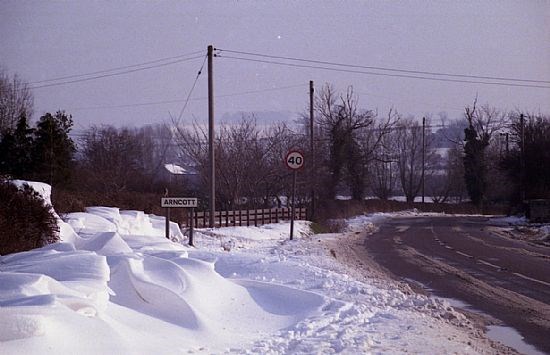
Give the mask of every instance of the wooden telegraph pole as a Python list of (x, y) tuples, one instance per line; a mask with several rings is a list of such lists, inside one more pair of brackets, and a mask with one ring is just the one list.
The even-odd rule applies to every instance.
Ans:
[(422, 124), (422, 173), (421, 177), (422, 185), (422, 203), (426, 202), (425, 201), (425, 121), (426, 121), (425, 117), (423, 117)]
[(520, 113), (520, 131), (521, 147), (520, 158), (520, 196), (522, 205), (525, 202), (526, 196), (525, 179), (526, 181), (525, 166), (525, 126), (524, 115)]
[(314, 101), (314, 82), (310, 80), (309, 84), (310, 114), (310, 144), (311, 164), (310, 173), (311, 195), (311, 210), (310, 215), (312, 220), (315, 215), (315, 185), (314, 181), (315, 167), (315, 161), (314, 138), (314, 109), (313, 105)]
[(208, 66), (208, 106), (209, 128), (209, 156), (210, 178), (210, 210), (209, 227), (214, 228), (215, 214), (215, 160), (214, 141), (215, 137), (214, 126), (214, 108), (213, 85), (213, 46), (209, 45), (207, 48)]

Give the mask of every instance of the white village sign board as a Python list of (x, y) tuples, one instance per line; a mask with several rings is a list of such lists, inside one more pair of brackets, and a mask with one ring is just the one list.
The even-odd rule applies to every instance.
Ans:
[(176, 208), (174, 207), (187, 208), (196, 208), (197, 206), (197, 198), (174, 197), (173, 197), (169, 197), (165, 198), (161, 198), (161, 207)]

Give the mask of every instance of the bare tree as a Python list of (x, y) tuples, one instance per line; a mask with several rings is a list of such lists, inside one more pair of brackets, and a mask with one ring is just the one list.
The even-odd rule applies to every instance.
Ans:
[[(279, 123), (272, 126), (266, 130), (265, 135), (267, 141), (265, 159), (267, 159), (267, 166), (270, 168), (264, 173), (263, 186), (264, 195), (268, 199), (273, 198), (277, 201), (277, 205), (280, 207), (282, 202), (279, 197), (282, 195), (289, 197), (291, 194), (290, 188), (291, 184), (291, 174), (284, 164), (284, 158), (290, 149), (299, 149), (304, 151), (306, 146), (306, 142), (301, 134), (296, 133), (290, 129), (286, 123)], [(300, 174), (298, 181), (297, 198), (301, 199), (305, 193), (304, 185), (307, 178), (307, 174)]]
[(487, 174), (486, 149), (490, 143), (494, 133), (506, 126), (507, 114), (487, 105), (481, 107), (477, 107), (477, 97), (471, 107), (465, 107), (465, 117), (468, 122), (468, 126), (465, 130), (464, 160), (465, 176), (466, 185), (470, 198), (474, 204), (479, 205), (483, 209), (487, 184)]
[(452, 147), (447, 150), (443, 171), (432, 178), (431, 192), (433, 201), (437, 203), (454, 202), (462, 202), (467, 196), (464, 177), (463, 150), (463, 146), (462, 142), (457, 142)]
[(166, 124), (158, 124), (160, 125), (147, 126), (139, 128), (136, 133), (142, 141), (143, 157), (143, 168), (147, 173), (152, 183), (160, 180), (162, 176), (161, 172), (164, 172), (163, 164), (174, 162), (177, 160), (177, 154), (173, 140), (174, 135), (170, 126)]
[(507, 172), (509, 179), (513, 185), (513, 194), (510, 198), (511, 202), (519, 206), (523, 203), (523, 198), (527, 199), (550, 198), (550, 119), (550, 115), (546, 115), (541, 113), (533, 113), (516, 111), (510, 114), (511, 127), (510, 125), (511, 145), (505, 152), (502, 164), (502, 168)]
[(398, 113), (392, 108), (384, 119), (379, 119), (375, 112), (375, 126), (361, 129), (359, 136), (360, 143), (363, 154), (363, 164), (366, 171), (371, 172), (364, 175), (370, 180), (366, 182), (376, 197), (383, 199), (388, 199), (393, 193), (398, 175), (396, 169), (396, 158), (396, 151), (395, 140), (392, 138), (391, 133), (400, 118)]
[(338, 97), (330, 85), (325, 85), (316, 99), (315, 106), (318, 123), (329, 143), (329, 155), (327, 161), (329, 177), (327, 184), (327, 194), (331, 199), (336, 196), (337, 188), (344, 178), (351, 192), (353, 199), (362, 199), (364, 194), (364, 153), (361, 148), (358, 138), (360, 130), (373, 125), (375, 116), (372, 111), (359, 109), (357, 96), (353, 93), (353, 88), (349, 87), (345, 94)]
[(370, 176), (370, 186), (371, 190), (375, 196), (383, 200), (387, 200), (392, 196), (396, 186), (398, 175), (397, 164), (397, 158), (394, 153), (397, 151), (396, 142), (391, 135), (387, 134), (386, 135), (382, 135), (376, 150), (375, 158), (371, 161), (369, 165), (371, 173)]
[(20, 79), (17, 75), (10, 77), (5, 71), (0, 69), (0, 136), (8, 132), (13, 132), (20, 117), (25, 117), (29, 119), (32, 117), (33, 109), (33, 96), (27, 84)]
[[(209, 155), (208, 132), (206, 128), (195, 121), (190, 125), (174, 125), (174, 142), (177, 153), (179, 165), (188, 169), (195, 173), (193, 188), (195, 196), (199, 198), (199, 201), (209, 201), (208, 191), (210, 191), (209, 182)], [(215, 150), (219, 149), (219, 143), (215, 145)], [(219, 170), (219, 166), (216, 166), (216, 170)], [(216, 162), (219, 159), (215, 156)], [(217, 195), (216, 200), (220, 201)]]
[[(259, 207), (268, 207), (275, 201), (280, 204), (279, 195), (285, 192), (289, 172), (285, 168), (283, 162), (284, 155), (291, 147), (301, 147), (302, 137), (295, 134), (284, 124), (279, 124), (263, 130), (259, 128), (253, 116), (245, 117), (237, 124), (220, 126), (216, 140), (216, 171), (217, 181), (216, 194), (221, 207), (234, 208), (238, 206)], [(190, 128), (178, 128), (176, 139), (185, 158), (196, 165), (203, 184), (207, 184), (207, 137), (203, 129), (198, 124)]]
[(445, 153), (441, 154), (442, 164), (439, 171), (432, 176), (428, 186), (434, 202), (443, 203), (450, 201), (459, 202), (463, 201), (467, 196), (464, 177), (464, 163), (463, 159), (464, 149), (464, 131), (468, 126), (467, 120), (463, 118), (454, 120), (450, 120), (445, 113), (440, 113), (441, 127), (435, 134), (437, 147), (445, 149)]
[(126, 128), (118, 129), (112, 126), (94, 127), (87, 130), (83, 139), (82, 150), (81, 166), (84, 171), (82, 178), (89, 189), (110, 193), (131, 190), (146, 190), (150, 183), (150, 173), (151, 161), (147, 161), (148, 156), (153, 149), (153, 141), (149, 138), (144, 138), (143, 132)]
[(431, 139), (426, 139), (424, 148), (423, 145), (422, 131), (423, 127), (415, 119), (411, 117), (399, 122), (396, 128), (394, 138), (395, 136), (398, 157), (397, 162), (401, 186), (406, 198), (407, 202), (414, 202), (415, 197), (418, 196), (422, 186), (422, 172), (427, 170), (423, 163), (422, 155), (424, 149), (426, 153), (424, 163), (429, 162), (433, 157), (431, 146)]
[(218, 190), (216, 193), (220, 195), (222, 204), (224, 203), (231, 207), (241, 202), (243, 197), (255, 198), (259, 171), (263, 170), (264, 166), (264, 153), (261, 140), (260, 133), (253, 119), (249, 119), (243, 118), (240, 124), (232, 126), (228, 125), (222, 125), (220, 131), (217, 141), (216, 153)]

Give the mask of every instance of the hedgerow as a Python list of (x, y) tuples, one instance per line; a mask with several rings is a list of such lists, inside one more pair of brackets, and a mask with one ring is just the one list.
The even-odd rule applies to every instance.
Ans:
[(57, 224), (57, 220), (52, 209), (32, 187), (26, 184), (19, 188), (13, 184), (7, 181), (0, 181), (0, 255), (4, 255), (33, 249), (41, 247), (59, 240), (59, 228)]

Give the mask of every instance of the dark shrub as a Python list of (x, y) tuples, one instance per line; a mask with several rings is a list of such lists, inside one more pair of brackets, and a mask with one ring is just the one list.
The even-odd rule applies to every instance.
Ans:
[(59, 231), (56, 218), (53, 213), (52, 208), (48, 206), (38, 193), (31, 187), (25, 184), (21, 189), (11, 183), (4, 181), (0, 181), (0, 255), (25, 251), (41, 247), (59, 240)]

